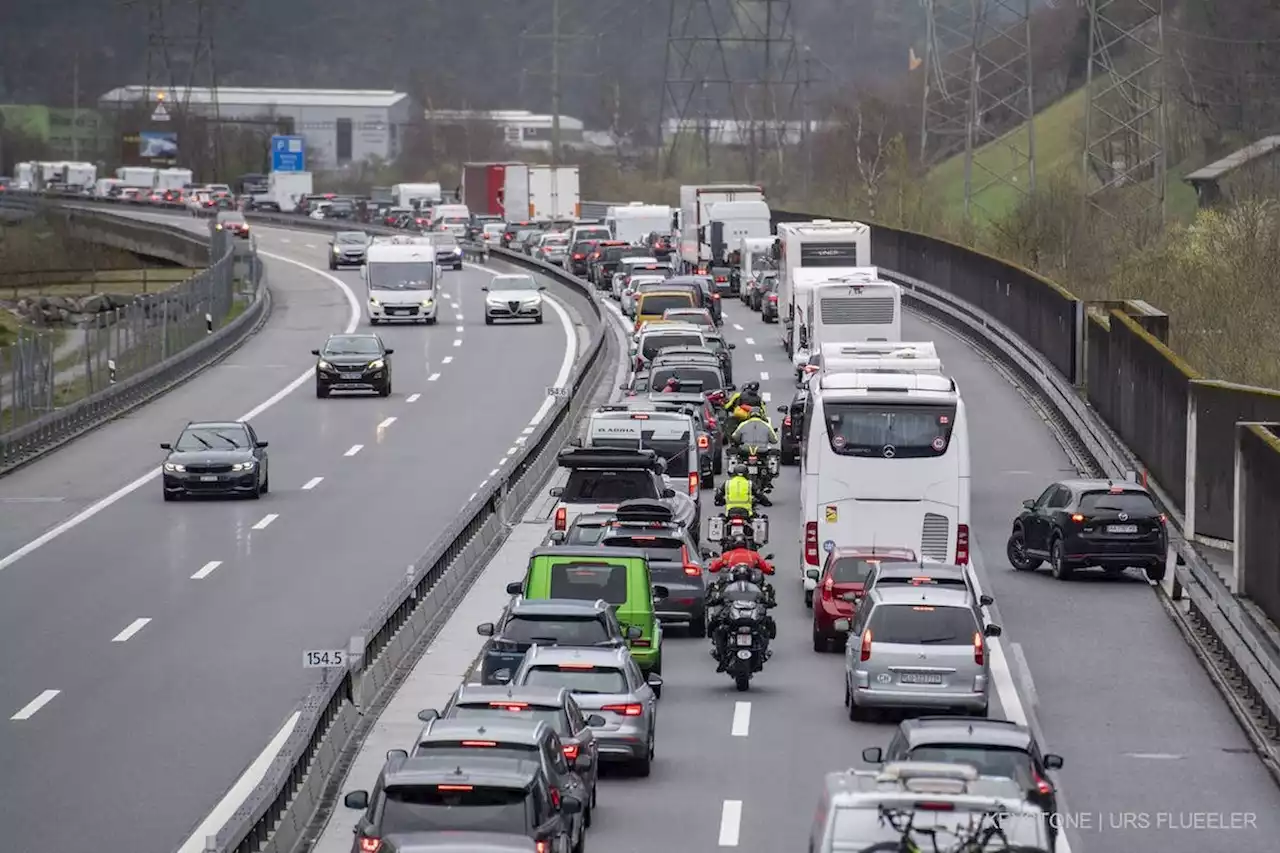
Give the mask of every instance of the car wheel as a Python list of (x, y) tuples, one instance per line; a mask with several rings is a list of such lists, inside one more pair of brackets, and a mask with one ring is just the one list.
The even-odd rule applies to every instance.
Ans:
[(542, 324), (544, 319), (543, 315), (540, 313), (535, 319), (535, 324)]
[(814, 592), (811, 590), (806, 590), (804, 594), (804, 605), (806, 609), (812, 609)]
[(689, 636), (695, 638), (705, 638), (707, 633), (705, 613), (699, 615), (690, 623), (689, 630)]
[(329, 390), (322, 385), (317, 382), (315, 391), (316, 393), (316, 397), (322, 399), (329, 397)]
[(844, 682), (844, 704), (846, 708), (850, 707), (852, 703), (852, 699), (851, 692), (848, 685), (847, 676)]
[(424, 319), (425, 324), (429, 326), (436, 325), (437, 318), (433, 316), (434, 317), (429, 317)]
[(1158, 583), (1162, 581), (1166, 574), (1166, 568), (1165, 564), (1161, 563), (1162, 564), (1146, 567), (1144, 571), (1147, 578), (1152, 581)]
[(378, 396), (385, 398), (390, 396), (392, 392), (392, 386), (389, 381), (377, 390)]
[(718, 453), (715, 456), (713, 463), (713, 474), (721, 474), (723, 471), (723, 461), (722, 454)]
[(812, 633), (812, 646), (815, 653), (825, 653), (830, 650), (827, 640), (815, 629)]
[(702, 490), (714, 490), (716, 486), (713, 472), (713, 474), (702, 476), (700, 483)]
[(577, 841), (572, 848), (572, 853), (585, 853), (586, 832), (585, 821), (584, 819), (584, 825), (579, 832)]
[(376, 326), (380, 324), (380, 319), (372, 317), (370, 319), (370, 326)]
[(332, 270), (337, 270), (338, 266), (335, 264), (331, 262), (329, 265), (329, 269)]
[(1051, 546), (1050, 556), (1050, 560), (1053, 576), (1060, 581), (1066, 581), (1071, 579), (1073, 572), (1072, 568), (1067, 564), (1065, 556), (1065, 551), (1061, 538), (1054, 540)]
[(485, 324), (488, 325), (493, 325), (494, 321), (492, 317), (486, 316), (485, 319)]
[(1030, 557), (1025, 553), (1024, 531), (1020, 528), (1014, 531), (1007, 542), (1007, 558), (1014, 569), (1020, 571), (1031, 571), (1037, 569), (1042, 565), (1042, 561)]
[(262, 493), (261, 488), (259, 483), (252, 491), (248, 493), (247, 497), (251, 500), (258, 500), (262, 497)]
[(167, 502), (170, 502), (178, 500), (178, 493), (172, 492), (166, 490), (162, 490), (163, 500)]
[(651, 731), (646, 755), (642, 758), (635, 761), (633, 765), (635, 773), (638, 777), (648, 777), (651, 773), (652, 762), (655, 748), (653, 734)]
[(270, 490), (269, 477), (269, 468), (265, 473), (259, 490), (262, 495), (268, 494)]

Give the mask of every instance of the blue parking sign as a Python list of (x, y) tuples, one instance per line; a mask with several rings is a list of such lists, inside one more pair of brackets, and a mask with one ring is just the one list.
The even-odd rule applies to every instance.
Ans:
[(305, 143), (303, 137), (294, 135), (274, 135), (271, 139), (271, 170), (277, 172), (306, 172)]

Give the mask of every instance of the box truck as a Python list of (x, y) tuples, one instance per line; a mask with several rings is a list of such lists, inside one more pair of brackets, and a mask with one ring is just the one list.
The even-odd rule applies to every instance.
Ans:
[(870, 227), (862, 222), (822, 220), (778, 223), (779, 265), (778, 304), (782, 342), (789, 357), (794, 355), (797, 347), (795, 313), (807, 305), (807, 287), (815, 283), (813, 278), (799, 275), (801, 271), (819, 271), (827, 277), (871, 266)]
[(462, 202), (474, 215), (488, 215), (505, 216), (504, 200), (506, 195), (507, 171), (509, 167), (520, 167), (524, 165), (516, 162), (464, 163), (462, 177)]
[[(712, 236), (710, 225), (712, 221), (708, 209), (711, 205), (734, 202), (765, 202), (763, 189), (756, 185), (734, 184), (713, 184), (709, 185), (684, 185), (680, 191), (680, 240), (679, 257), (685, 271), (692, 271), (700, 267), (707, 268), (713, 259), (712, 247), (709, 242)], [(728, 208), (723, 208), (722, 212), (727, 215), (735, 212)], [(745, 234), (740, 236), (768, 236), (767, 229), (763, 235)], [(752, 212), (759, 214), (759, 207)]]
[(579, 166), (528, 166), (527, 170), (528, 176), (529, 218), (534, 221), (576, 220), (580, 216), (581, 206), (579, 179)]

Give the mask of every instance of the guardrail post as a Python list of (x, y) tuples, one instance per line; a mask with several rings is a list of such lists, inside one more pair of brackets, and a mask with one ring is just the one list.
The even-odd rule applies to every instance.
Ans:
[(203, 853), (218, 853), (217, 836), (215, 835), (207, 835), (204, 843)]
[(416, 599), (416, 584), (414, 583), (416, 574), (416, 568), (414, 564), (409, 564), (406, 568), (405, 579), (406, 586), (408, 590), (408, 595), (410, 599)]
[(358, 712), (363, 713), (361, 706), (361, 699), (362, 675), (364, 668), (364, 655), (365, 641), (363, 637), (357, 636), (352, 636), (349, 641), (348, 652), (348, 667), (350, 678), (350, 692), (349, 699)]
[(503, 478), (500, 484), (498, 493), (495, 497), (497, 504), (497, 512), (500, 524), (505, 527), (511, 526), (508, 514), (507, 500), (508, 496), (510, 476)]
[(117, 367), (114, 359), (108, 359), (107, 363), (108, 375), (108, 380), (109, 384), (115, 384), (117, 376)]

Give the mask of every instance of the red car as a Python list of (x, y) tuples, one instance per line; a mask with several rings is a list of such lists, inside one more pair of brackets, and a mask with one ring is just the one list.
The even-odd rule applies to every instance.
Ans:
[(835, 620), (846, 619), (852, 622), (856, 602), (864, 593), (864, 586), (873, 566), (888, 562), (919, 562), (915, 552), (909, 549), (866, 546), (846, 546), (835, 548), (827, 554), (822, 570), (810, 569), (809, 577), (817, 581), (817, 590), (805, 593), (807, 602), (812, 604), (813, 616), (812, 638), (814, 651), (821, 652), (831, 650), (846, 634), (835, 629)]

